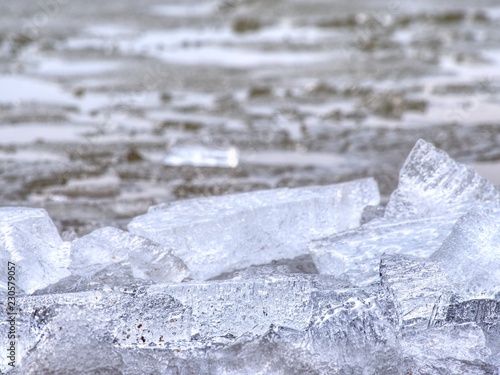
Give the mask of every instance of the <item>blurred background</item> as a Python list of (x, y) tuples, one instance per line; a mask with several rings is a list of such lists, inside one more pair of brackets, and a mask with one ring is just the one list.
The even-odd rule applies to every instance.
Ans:
[(416, 140), (424, 137), (500, 186), (500, 4), (493, 0), (420, 1), (416, 4), (399, 0), (279, 0), (135, 1), (19, 0), (0, 3), (0, 204), (46, 208), (67, 240), (107, 224), (123, 227), (133, 216), (144, 213), (150, 205), (171, 200), (272, 188), (334, 183), (367, 176), (376, 177), (385, 200), (396, 185), (399, 169)]

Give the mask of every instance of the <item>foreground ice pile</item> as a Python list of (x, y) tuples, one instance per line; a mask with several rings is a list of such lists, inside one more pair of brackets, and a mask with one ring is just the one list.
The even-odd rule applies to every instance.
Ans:
[[(132, 220), (126, 232), (112, 227), (102, 228), (70, 243), (63, 242), (44, 210), (8, 207), (0, 209), (0, 258), (16, 265), (16, 306), (2, 304), (0, 334), (5, 339), (11, 328), (8, 318), (15, 312), (15, 368), (3, 354), (0, 371), (15, 374), (499, 374), (500, 362), (500, 190), (425, 141), (418, 141), (401, 170), (399, 184), (385, 208), (380, 206), (377, 185), (371, 178), (330, 186), (281, 189), (175, 202), (153, 207), (147, 213)], [(2, 267), (0, 285), (1, 301), (7, 301), (7, 267)], [(10, 342), (0, 340), (0, 353), (8, 353)]]

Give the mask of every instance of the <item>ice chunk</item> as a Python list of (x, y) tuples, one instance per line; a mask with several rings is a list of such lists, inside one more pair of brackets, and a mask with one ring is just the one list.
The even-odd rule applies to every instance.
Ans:
[(379, 194), (376, 182), (372, 179), (364, 179), (330, 186), (319, 186), (290, 189), (285, 188), (232, 195), (186, 200), (152, 207), (146, 215), (140, 216), (131, 221), (128, 227), (131, 232), (151, 239), (166, 246), (186, 263), (195, 279), (206, 279), (251, 265), (268, 263), (277, 259), (293, 258), (307, 253), (307, 244), (309, 240), (358, 226), (364, 206), (378, 204)]
[[(183, 305), (160, 289), (156, 290), (143, 288), (118, 291), (94, 291), (74, 293), (67, 293), (18, 297), (17, 301), (16, 330), (16, 361), (22, 361), (27, 352), (47, 336), (47, 326), (59, 316), (72, 316), (65, 313), (69, 310), (78, 312), (89, 318), (95, 333), (99, 331), (99, 336), (94, 337), (95, 342), (106, 340), (120, 347), (167, 347), (181, 341), (189, 341), (191, 337), (191, 308)], [(68, 337), (77, 339), (88, 334), (85, 323), (80, 327), (71, 323), (67, 327), (65, 321), (58, 318), (57, 331), (62, 330)], [(7, 338), (8, 327), (7, 317), (3, 308), (0, 312), (0, 334)], [(5, 355), (0, 360), (0, 372), (8, 368)], [(0, 347), (1, 352), (7, 352), (7, 340), (0, 340)]]
[(71, 247), (71, 262), (70, 269), (75, 275), (91, 276), (111, 265), (119, 263), (130, 267), (134, 277), (160, 283), (162, 282), (181, 281), (190, 274), (183, 261), (173, 255), (170, 250), (146, 238), (134, 235), (113, 227), (105, 227), (97, 230), (72, 242)]
[(433, 321), (442, 320), (446, 317), (448, 306), (453, 296), (453, 291), (450, 287), (443, 270), (439, 264), (430, 260), (398, 255), (383, 255), (380, 264), (380, 273), (382, 286), (387, 290), (392, 297), (399, 317), (399, 323), (405, 328), (427, 328)]
[[(265, 333), (271, 325), (275, 325), (304, 330), (309, 324), (311, 317), (311, 292), (313, 288), (310, 281), (300, 278), (270, 277), (250, 280), (159, 284), (133, 289), (38, 295), (18, 298), (18, 313), (17, 320), (19, 337), (23, 339), (17, 343), (19, 359), (43, 337), (45, 326), (62, 311), (76, 307), (96, 313), (95, 327), (100, 327), (102, 337), (107, 337), (115, 344), (122, 347), (138, 347), (175, 348), (185, 349), (231, 343), (236, 339), (244, 335), (256, 337)], [(0, 334), (7, 336), (8, 326), (5, 311), (0, 311)], [(103, 314), (104, 321), (97, 319), (97, 314)], [(6, 351), (5, 344), (1, 341), (0, 349)], [(71, 335), (78, 335), (79, 331), (70, 330)]]
[(333, 275), (345, 279), (355, 285), (362, 286), (377, 282), (379, 278), (379, 268), (380, 258), (383, 253), (390, 254), (406, 254), (421, 257), (428, 257), (439, 248), (444, 240), (449, 234), (458, 216), (453, 215), (435, 217), (398, 220), (376, 219), (358, 228), (318, 240), (310, 241), (309, 250), (320, 273)]
[(239, 160), (239, 153), (236, 148), (232, 147), (225, 149), (216, 149), (199, 146), (173, 146), (163, 160), (163, 164), (170, 166), (190, 165), (200, 167), (217, 167), (234, 168), (238, 166)]
[(423, 140), (418, 140), (400, 171), (398, 188), (392, 193), (385, 211), (385, 218), (397, 217), (426, 216), (441, 214), (455, 210), (463, 210), (480, 202), (500, 202), (500, 190), (484, 178), (478, 175), (471, 167), (460, 164), (449, 157), (444, 151), (437, 149), (431, 144)]
[(453, 228), (452, 232), (439, 249), (431, 257), (441, 263), (449, 279), (456, 287), (469, 294), (470, 299), (477, 296), (494, 297), (496, 293), (500, 292), (500, 209), (474, 208), (459, 220)]
[(0, 269), (0, 289), (6, 289), (7, 283), (7, 266), (9, 261), (15, 264), (15, 283), (18, 288), (17, 292), (20, 292), (19, 288), (25, 292), (30, 294), (51, 284), (69, 275), (67, 268), (69, 264), (69, 245), (62, 241), (57, 229), (45, 210), (22, 207), (1, 207), (0, 212), (0, 258), (3, 265)]
[(216, 337), (236, 338), (244, 334), (261, 335), (273, 324), (298, 329), (305, 329), (309, 323), (311, 314), (310, 297), (312, 289), (311, 282), (291, 277), (287, 278), (280, 278), (276, 277), (246, 280), (210, 282), (195, 282), (176, 284), (153, 285), (152, 289), (170, 295), (192, 309), (192, 315), (191, 334), (199, 340), (205, 340)]
[(319, 291), (313, 293), (314, 315), (308, 333), (308, 344), (312, 353), (318, 356), (325, 362), (338, 368), (349, 366), (354, 373), (360, 373), (364, 370), (368, 373), (394, 373), (399, 366), (398, 359), (398, 349), (399, 343), (393, 320), (392, 312), (379, 297), (376, 290), (349, 289), (336, 291)]
[(445, 321), (450, 323), (461, 323), (474, 322), (484, 330), (487, 344), (493, 354), (490, 360), (494, 363), (500, 363), (500, 300), (480, 299), (476, 299), (452, 304), (449, 306)]
[(103, 311), (94, 311), (76, 306), (70, 306), (60, 310), (44, 328), (42, 338), (38, 343), (36, 349), (30, 352), (22, 361), (17, 373), (26, 375), (49, 374), (122, 374), (124, 363), (119, 352), (112, 343), (103, 339), (105, 317)]
[(409, 359), (409, 370), (413, 372), (416, 369), (415, 373), (424, 374), (484, 374), (493, 372), (476, 372), (478, 368), (482, 368), (491, 370), (491, 366), (483, 362), (488, 358), (491, 352), (487, 347), (483, 331), (474, 323), (467, 323), (458, 325), (447, 325), (440, 327), (436, 327), (407, 335), (402, 341), (402, 347), (406, 357)]

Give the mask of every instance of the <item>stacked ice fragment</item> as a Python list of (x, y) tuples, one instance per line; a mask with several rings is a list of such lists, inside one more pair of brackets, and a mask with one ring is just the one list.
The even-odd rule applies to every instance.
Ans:
[[(375, 180), (365, 179), (335, 185), (273, 190), (175, 202), (150, 208), (149, 212), (132, 220), (127, 231), (106, 227), (70, 242), (63, 242), (45, 211), (26, 208), (0, 208), (0, 256), (3, 262), (16, 263), (16, 367), (12, 368), (2, 356), (0, 371), (15, 374), (370, 374), (498, 374), (500, 363), (500, 190), (422, 139), (416, 144), (401, 171), (398, 187), (385, 208), (379, 206), (379, 195)], [(0, 335), (7, 337), (9, 309), (1, 310)], [(3, 266), (0, 292), (7, 298), (6, 270)], [(3, 339), (0, 346), (1, 353), (8, 352)]]

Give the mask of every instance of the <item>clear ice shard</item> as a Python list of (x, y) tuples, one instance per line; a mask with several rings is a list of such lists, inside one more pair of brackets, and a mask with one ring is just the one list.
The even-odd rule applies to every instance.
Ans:
[(388, 218), (399, 218), (415, 216), (427, 216), (450, 213), (454, 210), (463, 210), (476, 204), (486, 202), (493, 202), (500, 203), (500, 189), (484, 178), (480, 176), (470, 167), (456, 162), (445, 152), (436, 148), (431, 144), (421, 139), (416, 144), (405, 162), (400, 172), (398, 187), (392, 194), (386, 208), (384, 216)]
[(291, 258), (307, 254), (307, 244), (311, 239), (318, 238), (358, 226), (364, 208), (368, 205), (377, 205), (379, 201), (379, 193), (377, 183), (372, 178), (327, 186), (318, 186), (289, 189), (285, 188), (223, 196), (194, 199), (170, 203), (150, 208), (149, 212), (132, 220), (128, 226), (130, 232), (146, 237), (165, 246), (184, 261), (190, 270), (192, 278), (204, 280), (221, 274), (252, 265), (269, 263), (273, 260)]
[(350, 282), (354, 285), (363, 286), (379, 281), (379, 268), (380, 258), (383, 253), (390, 254), (407, 254), (422, 257), (427, 257), (434, 253), (441, 245), (444, 240), (449, 234), (458, 216), (454, 215), (396, 220), (376, 219), (358, 228), (309, 242), (309, 251), (320, 273), (333, 275)]
[(370, 221), (355, 229), (313, 241), (309, 245), (309, 250), (320, 273), (329, 274), (346, 279), (355, 285), (362, 286), (378, 281), (378, 262), (382, 254), (406, 254), (421, 257), (428, 257), (438, 250), (450, 232), (458, 218), (474, 206), (500, 206), (500, 190), (469, 167), (456, 162), (443, 151), (420, 139), (414, 147), (400, 171), (398, 188), (392, 194), (382, 217), (378, 214)]
[(470, 298), (479, 297), (493, 297), (500, 292), (500, 207), (495, 208), (473, 208), (456, 223), (451, 233), (431, 258), (440, 262), (448, 278), (453, 284)]
[(112, 265), (119, 264), (131, 269), (133, 277), (151, 281), (156, 283), (181, 281), (189, 275), (189, 271), (183, 261), (172, 254), (170, 250), (146, 238), (129, 233), (113, 227), (103, 227), (87, 235), (75, 240), (71, 244), (71, 260), (70, 269), (73, 275), (78, 275), (90, 277)]
[(18, 207), (1, 207), (0, 212), (0, 257), (3, 265), (0, 269), (0, 290), (6, 290), (7, 282), (7, 262), (13, 262), (16, 266), (15, 282), (18, 288), (18, 293), (20, 288), (26, 293), (30, 294), (60, 280), (70, 274), (67, 268), (69, 264), (69, 245), (63, 242), (57, 229), (45, 210), (32, 208)]

